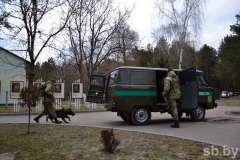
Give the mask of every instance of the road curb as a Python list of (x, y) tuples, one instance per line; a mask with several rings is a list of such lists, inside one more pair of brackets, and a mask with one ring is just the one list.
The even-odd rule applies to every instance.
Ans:
[(15, 155), (10, 153), (3, 153), (5, 154), (0, 154), (0, 160), (14, 160), (15, 159)]
[[(29, 113), (27, 112), (23, 112), (19, 113), (0, 113), (0, 116), (18, 116), (25, 115), (29, 115)], [(108, 112), (105, 110), (81, 110), (79, 111), (74, 111), (74, 113), (84, 113), (99, 112)], [(30, 112), (30, 115), (37, 115), (41, 113), (42, 112)]]

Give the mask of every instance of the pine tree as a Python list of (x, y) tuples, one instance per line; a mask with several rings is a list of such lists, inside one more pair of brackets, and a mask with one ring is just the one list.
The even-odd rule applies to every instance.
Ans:
[[(221, 65), (220, 66), (221, 68), (222, 78), (224, 82), (223, 82), (225, 89), (232, 90), (230, 91), (240, 90), (240, 85), (239, 81), (240, 77), (240, 69), (239, 71), (240, 65), (240, 23), (239, 25), (240, 19), (240, 15), (238, 14), (236, 15), (237, 21), (237, 23), (233, 25), (230, 25), (230, 31), (234, 34), (230, 35), (227, 35), (221, 42), (219, 49), (219, 57), (221, 61)], [(228, 81), (225, 80), (228, 79)]]

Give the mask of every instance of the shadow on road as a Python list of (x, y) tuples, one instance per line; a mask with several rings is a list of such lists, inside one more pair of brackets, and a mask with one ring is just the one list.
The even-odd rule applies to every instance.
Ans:
[[(130, 126), (137, 126), (135, 125), (130, 121), (124, 121), (120, 119), (117, 121), (107, 121), (106, 123), (111, 126), (117, 126), (121, 127)], [(167, 119), (152, 119), (149, 123), (148, 125), (158, 125), (171, 124), (175, 121), (174, 120), (170, 118), (165, 118)], [(194, 123), (190, 118), (186, 117), (187, 118), (181, 118), (179, 122), (180, 123)]]

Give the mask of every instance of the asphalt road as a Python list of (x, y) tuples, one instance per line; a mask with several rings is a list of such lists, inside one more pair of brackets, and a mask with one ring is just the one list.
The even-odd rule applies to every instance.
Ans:
[[(124, 130), (137, 131), (170, 136), (193, 140), (207, 143), (220, 146), (224, 146), (232, 148), (240, 148), (240, 115), (229, 115), (224, 112), (240, 112), (240, 107), (224, 106), (218, 106), (218, 108), (211, 110), (207, 110), (206, 113), (205, 120), (201, 122), (192, 122), (190, 118), (189, 118), (184, 115), (180, 122), (180, 128), (178, 129), (170, 128), (170, 125), (173, 124), (173, 120), (169, 114), (152, 113), (152, 117), (151, 121), (149, 125), (141, 126), (134, 126), (131, 122), (127, 122), (123, 121), (120, 117), (117, 117), (117, 113), (107, 111), (101, 112), (82, 112), (76, 113), (76, 115), (72, 117), (70, 123), (64, 123), (60, 125), (90, 126), (92, 127), (111, 128)], [(1, 115), (0, 118), (0, 123), (28, 123), (28, 115), (19, 115), (5, 116)], [(234, 123), (227, 122), (219, 123), (212, 123), (207, 121), (218, 118), (233, 118), (239, 120), (238, 122)], [(46, 118), (42, 117), (40, 120), (40, 124), (55, 124), (51, 122), (46, 122)], [(36, 122), (32, 120), (37, 115), (31, 115), (31, 124)]]

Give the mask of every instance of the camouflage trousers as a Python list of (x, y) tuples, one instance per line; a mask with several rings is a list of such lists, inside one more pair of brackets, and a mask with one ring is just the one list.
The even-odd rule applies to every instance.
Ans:
[(45, 115), (52, 114), (50, 115), (54, 118), (57, 118), (54, 107), (53, 108), (53, 103), (51, 102), (44, 102), (44, 111), (40, 113), (40, 115), (38, 116), (43, 117), (41, 116)]
[(176, 101), (175, 99), (170, 99), (170, 109), (171, 107), (173, 117), (175, 121), (178, 121), (178, 113)]

